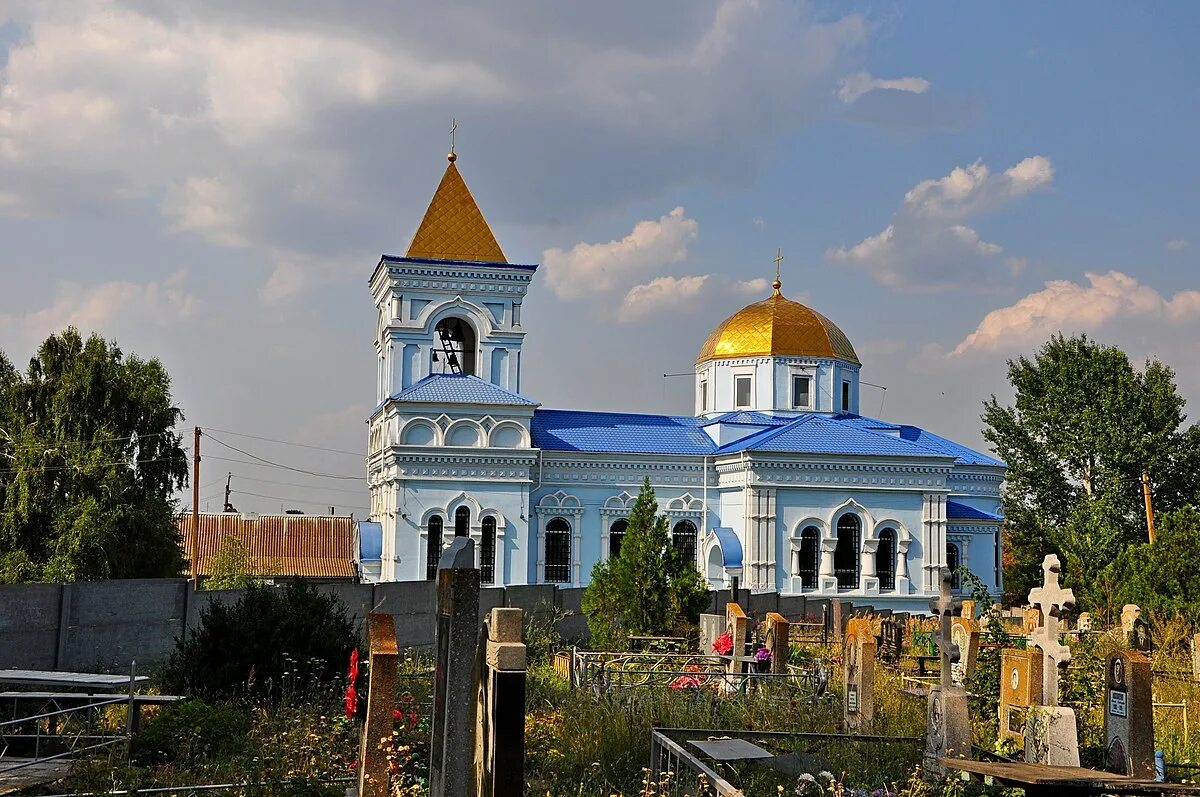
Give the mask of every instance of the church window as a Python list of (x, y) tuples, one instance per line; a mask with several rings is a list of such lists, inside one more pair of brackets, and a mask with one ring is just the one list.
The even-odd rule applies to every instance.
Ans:
[(570, 527), (565, 519), (556, 517), (550, 520), (547, 524), (545, 534), (545, 564), (544, 581), (552, 583), (562, 583), (571, 581), (571, 552)]
[(696, 554), (697, 529), (694, 523), (685, 519), (676, 523), (672, 532), (672, 542), (675, 550), (680, 556), (683, 561), (694, 565)]
[(708, 384), (707, 380), (701, 380), (699, 384), (699, 396), (700, 412), (706, 412), (708, 408)]
[(469, 535), (470, 511), (468, 507), (462, 506), (455, 511), (454, 524), (454, 536), (459, 537), (464, 537)]
[(439, 516), (435, 515), (428, 519), (427, 565), (426, 580), (432, 580), (436, 579), (438, 564), (442, 550), (443, 519)]
[(735, 408), (748, 408), (752, 406), (752, 377), (748, 375), (735, 377)]
[(851, 411), (851, 382), (843, 379), (841, 387), (841, 407), (842, 411), (847, 413)]
[(793, 375), (792, 384), (792, 407), (796, 409), (807, 409), (811, 408), (811, 388), (812, 380), (810, 376), (804, 375)]
[(609, 558), (615, 558), (619, 555), (622, 541), (627, 531), (628, 525), (628, 521), (622, 518), (613, 522), (610, 528), (609, 541)]
[(947, 543), (946, 556), (946, 564), (951, 572), (951, 587), (954, 591), (960, 589), (961, 582), (960, 575), (960, 551), (958, 545), (953, 543)]
[(819, 561), (819, 530), (814, 526), (807, 526), (801, 532), (799, 549), (797, 553), (796, 574), (800, 578), (802, 587), (808, 589), (816, 587)]
[(492, 516), (487, 516), (482, 519), (481, 526), (480, 566), (481, 574), (481, 583), (492, 584), (495, 580), (495, 555), (496, 533), (496, 518)]
[(460, 374), (477, 375), (476, 362), (476, 334), (471, 324), (462, 318), (449, 317), (439, 321), (435, 328), (435, 338), (431, 355), (432, 365), (431, 371), (449, 374)]
[(834, 556), (834, 568), (839, 590), (857, 589), (859, 585), (860, 543), (861, 523), (856, 515), (847, 512), (839, 518), (836, 525), (837, 541)]
[(879, 542), (876, 553), (876, 573), (879, 580), (879, 589), (884, 590), (895, 590), (896, 562), (896, 531), (891, 528), (884, 528), (879, 535)]

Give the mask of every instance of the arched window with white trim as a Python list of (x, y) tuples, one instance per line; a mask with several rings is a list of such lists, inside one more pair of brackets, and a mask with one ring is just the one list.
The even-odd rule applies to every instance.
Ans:
[(799, 548), (796, 554), (796, 575), (800, 578), (802, 587), (806, 589), (816, 588), (819, 566), (819, 541), (820, 533), (818, 527), (809, 525), (801, 531)]
[(879, 542), (876, 553), (876, 572), (879, 582), (880, 591), (891, 591), (895, 589), (896, 565), (896, 531), (892, 528), (888, 527), (881, 530), (879, 534)]
[(481, 584), (492, 584), (495, 580), (496, 518), (489, 515), (483, 518), (481, 524), (480, 566), (481, 574)]
[(847, 512), (839, 518), (836, 525), (837, 540), (834, 555), (834, 570), (839, 590), (851, 590), (859, 588), (861, 522), (855, 514)]
[(683, 519), (676, 523), (672, 532), (672, 545), (684, 562), (694, 565), (696, 557), (697, 529), (695, 525), (691, 520)]
[(461, 506), (455, 511), (454, 522), (454, 537), (465, 537), (469, 535), (470, 515), (470, 509), (465, 506)]
[(428, 532), (427, 539), (427, 567), (426, 580), (436, 580), (438, 564), (442, 550), (443, 520), (440, 515), (433, 515), (428, 519), (427, 528)]
[(961, 586), (960, 571), (960, 553), (959, 546), (955, 543), (947, 543), (946, 554), (946, 563), (951, 572), (951, 586), (952, 590), (959, 590)]
[(571, 581), (571, 530), (570, 525), (564, 518), (554, 517), (547, 523), (545, 532), (544, 581), (550, 583), (565, 583)]
[(621, 518), (614, 521), (610, 527), (609, 538), (609, 559), (619, 556), (621, 544), (628, 528), (628, 519)]

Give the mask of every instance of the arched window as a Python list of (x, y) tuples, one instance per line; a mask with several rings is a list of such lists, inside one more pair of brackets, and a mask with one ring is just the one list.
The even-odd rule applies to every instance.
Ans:
[(672, 541), (674, 548), (679, 554), (684, 562), (694, 565), (696, 557), (697, 529), (692, 521), (685, 519), (676, 523), (672, 532)]
[(819, 529), (814, 526), (807, 526), (801, 531), (799, 551), (797, 553), (796, 574), (801, 580), (802, 588), (816, 588), (819, 563)]
[(439, 373), (477, 375), (476, 364), (476, 334), (471, 324), (463, 319), (456, 317), (448, 317), (439, 322), (435, 328), (435, 337), (431, 359), (431, 372)]
[(468, 507), (462, 506), (455, 511), (454, 522), (454, 537), (463, 537), (468, 536), (469, 532), (470, 516), (470, 511)]
[(481, 524), (482, 532), (481, 536), (480, 559), (481, 583), (488, 584), (494, 584), (495, 564), (496, 518), (490, 515), (483, 518)]
[(879, 542), (876, 554), (876, 573), (878, 577), (880, 590), (895, 590), (896, 560), (896, 531), (891, 528), (884, 528), (879, 535)]
[(565, 519), (557, 517), (550, 520), (547, 524), (545, 534), (545, 566), (544, 581), (552, 583), (562, 583), (571, 581), (571, 551), (570, 526)]
[(439, 515), (434, 515), (428, 519), (428, 536), (427, 569), (426, 580), (432, 580), (436, 579), (438, 564), (442, 550), (443, 520)]
[(614, 521), (610, 527), (609, 540), (609, 558), (616, 558), (619, 554), (622, 541), (628, 527), (628, 520), (623, 518)]
[(954, 591), (960, 589), (960, 583), (961, 581), (959, 572), (960, 562), (960, 553), (958, 545), (953, 543), (947, 543), (946, 556), (946, 563), (951, 572), (951, 587)]
[(860, 546), (861, 524), (858, 517), (851, 513), (845, 513), (838, 519), (836, 527), (837, 541), (834, 556), (834, 568), (839, 590), (857, 589), (859, 585)]

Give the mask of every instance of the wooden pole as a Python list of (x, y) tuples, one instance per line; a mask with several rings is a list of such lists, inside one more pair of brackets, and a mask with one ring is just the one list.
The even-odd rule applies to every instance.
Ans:
[(194, 430), (193, 457), (193, 472), (192, 476), (193, 498), (190, 549), (189, 556), (193, 588), (198, 588), (198, 553), (199, 519), (198, 505), (199, 497), (200, 464), (201, 460), (200, 451), (202, 430), (198, 425)]
[(1153, 544), (1156, 538), (1150, 479), (1147, 472), (1143, 472), (1142, 477), (1142, 485), (1149, 542)]

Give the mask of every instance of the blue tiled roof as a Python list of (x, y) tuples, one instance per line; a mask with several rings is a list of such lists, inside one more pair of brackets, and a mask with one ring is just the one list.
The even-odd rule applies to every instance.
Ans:
[(956, 464), (1002, 466), (1003, 462), (986, 454), (979, 452), (915, 426), (887, 422), (863, 416), (843, 415), (832, 416), (837, 422), (860, 428), (875, 430), (885, 433), (898, 434), (901, 439), (932, 450), (940, 454), (956, 457)]
[(807, 415), (789, 424), (731, 443), (728, 450), (748, 450), (852, 455), (912, 456), (920, 457), (945, 456), (890, 435), (843, 423), (835, 419), (816, 415)]
[(703, 427), (717, 423), (726, 423), (738, 425), (749, 425), (780, 426), (795, 420), (798, 416), (794, 414), (788, 416), (756, 411), (745, 410), (725, 413), (700, 422)]
[(536, 406), (536, 402), (514, 393), (473, 375), (432, 374), (389, 397), (395, 401), (438, 403), (458, 403), (502, 405)]
[(947, 518), (961, 520), (977, 520), (1000, 521), (1004, 520), (1000, 516), (980, 510), (974, 507), (952, 500), (948, 500), (946, 506)]
[(383, 254), (380, 262), (391, 263), (430, 263), (442, 265), (459, 265), (482, 266), (528, 270), (532, 271), (538, 268), (538, 264), (523, 264), (488, 261), (471, 261), (424, 258), (412, 258)]
[(739, 539), (731, 527), (714, 527), (712, 530), (716, 537), (721, 549), (723, 568), (728, 569), (740, 569), (743, 565), (743, 550)]
[(698, 427), (698, 419), (688, 416), (671, 416), (640, 414), (538, 409), (534, 413), (531, 426), (532, 446), (547, 450), (599, 452), (701, 455), (714, 453), (715, 446), (711, 438)]

